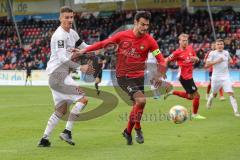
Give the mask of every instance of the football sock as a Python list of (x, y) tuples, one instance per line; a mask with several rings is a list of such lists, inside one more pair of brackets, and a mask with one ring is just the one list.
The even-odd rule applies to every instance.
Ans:
[(95, 87), (97, 91), (99, 89), (98, 84), (99, 83), (95, 83)]
[(73, 122), (75, 121), (72, 121), (68, 120), (66, 124), (66, 125), (65, 129), (69, 131), (72, 131), (73, 126)]
[(127, 128), (127, 131), (130, 135), (135, 124), (134, 119), (135, 114), (134, 113), (134, 106), (133, 106), (131, 111), (129, 117)]
[(193, 104), (192, 108), (193, 114), (197, 114), (198, 113), (199, 103), (200, 97), (195, 97), (193, 100)]
[(142, 116), (143, 112), (143, 108), (139, 106), (135, 105), (134, 111), (135, 117), (135, 129), (140, 129), (141, 127), (140, 123)]
[(207, 94), (209, 94), (211, 89), (211, 83), (209, 83), (207, 87)]
[(159, 90), (158, 89), (154, 89), (153, 92), (154, 96), (160, 96)]
[(55, 111), (50, 117), (47, 124), (46, 128), (44, 132), (43, 138), (48, 139), (53, 130), (59, 121), (60, 119), (55, 113)]
[(186, 92), (182, 91), (173, 91), (173, 95), (176, 95), (180, 97), (185, 98), (189, 100), (191, 100)]
[(69, 132), (70, 131), (72, 130), (74, 121), (76, 121), (80, 113), (84, 108), (85, 106), (86, 105), (80, 102), (77, 102), (74, 107), (73, 107), (71, 111), (67, 122), (66, 125), (65, 130), (66, 128)]
[(236, 100), (233, 96), (230, 96), (230, 100), (234, 113), (238, 112), (238, 106)]
[(220, 88), (219, 93), (221, 98), (222, 96), (223, 98), (223, 88)]

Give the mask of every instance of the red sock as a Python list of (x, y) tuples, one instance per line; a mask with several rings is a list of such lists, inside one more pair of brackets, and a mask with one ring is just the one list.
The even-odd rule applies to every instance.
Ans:
[(135, 117), (135, 127), (136, 129), (140, 129), (141, 127), (140, 123), (142, 116), (143, 112), (143, 108), (140, 106), (135, 105), (134, 109)]
[(211, 83), (209, 83), (207, 87), (207, 94), (209, 94), (211, 89)]
[(131, 111), (129, 117), (127, 128), (127, 131), (130, 135), (135, 124), (135, 117), (134, 119), (135, 115), (135, 111), (134, 113), (135, 109), (135, 107), (133, 106)]
[(219, 91), (220, 97), (223, 97), (223, 88), (221, 87)]
[(177, 95), (177, 96), (191, 100), (186, 92), (182, 91), (173, 91), (173, 95)]
[(193, 104), (192, 108), (193, 114), (197, 114), (198, 113), (199, 103), (200, 97), (195, 97), (193, 100)]

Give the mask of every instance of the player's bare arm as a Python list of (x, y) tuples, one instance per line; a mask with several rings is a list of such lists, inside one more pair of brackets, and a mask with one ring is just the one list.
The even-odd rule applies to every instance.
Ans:
[(166, 59), (165, 57), (165, 61), (167, 64), (172, 61), (169, 55)]
[(231, 56), (229, 56), (229, 63), (233, 63), (233, 58), (232, 60)]
[(102, 62), (102, 69), (104, 69), (107, 62), (108, 61), (104, 60)]
[(204, 69), (210, 68), (211, 66), (212, 65), (207, 65), (207, 60), (206, 62), (205, 60)]
[(175, 61), (176, 57), (177, 56), (173, 53), (171, 54), (167, 57), (165, 59), (166, 64), (167, 64), (172, 61)]
[(74, 61), (76, 59), (80, 56), (84, 54), (86, 51), (86, 49), (83, 49), (73, 48), (71, 51), (72, 54), (71, 59), (72, 60)]
[[(153, 56), (154, 56), (157, 61), (157, 66), (158, 70), (154, 77), (156, 78), (155, 80), (157, 85), (160, 84), (161, 86), (161, 82), (162, 78), (165, 79), (166, 79), (166, 75), (167, 65), (165, 60), (159, 48), (156, 48), (156, 49), (152, 51)], [(153, 38), (153, 45), (155, 42), (155, 46), (157, 46), (157, 44), (155, 40)]]
[(190, 61), (194, 63), (195, 63), (199, 62), (199, 58), (196, 56), (192, 56), (191, 58), (190, 56)]

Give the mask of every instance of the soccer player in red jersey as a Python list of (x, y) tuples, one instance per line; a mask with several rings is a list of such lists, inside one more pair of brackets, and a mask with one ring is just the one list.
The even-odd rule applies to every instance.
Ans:
[(149, 51), (151, 52), (157, 60), (159, 70), (158, 75), (154, 77), (155, 86), (160, 86), (161, 82), (160, 77), (164, 76), (165, 78), (166, 66), (165, 61), (160, 51), (157, 43), (148, 33), (150, 22), (151, 17), (151, 13), (147, 11), (138, 11), (134, 18), (134, 28), (129, 30), (119, 32), (107, 39), (96, 43), (82, 50), (78, 54), (82, 54), (86, 52), (89, 52), (103, 48), (110, 44), (114, 44), (118, 45), (117, 52), (116, 73), (117, 81), (122, 90), (126, 92), (130, 97), (133, 102), (132, 110), (131, 110), (127, 127), (122, 133), (126, 140), (128, 145), (132, 145), (132, 129), (135, 128), (136, 134), (136, 140), (138, 144), (144, 143), (144, 139), (141, 127), (140, 122), (146, 102), (146, 99), (144, 93), (144, 78), (145, 62), (147, 59)]
[(198, 57), (197, 57), (195, 52), (192, 47), (193, 46), (188, 45), (188, 40), (189, 36), (186, 34), (182, 34), (178, 37), (179, 39), (179, 48), (176, 50), (168, 57), (166, 59), (167, 62), (172, 61), (177, 61), (177, 63), (180, 68), (179, 70), (180, 74), (179, 80), (185, 91), (172, 91), (165, 95), (164, 98), (165, 99), (170, 95), (175, 95), (189, 100), (193, 100), (192, 113), (192, 117), (195, 119), (206, 119), (206, 118), (198, 114), (200, 95), (197, 90), (198, 89), (194, 82), (193, 77), (193, 72), (194, 64), (199, 61)]
[[(211, 88), (211, 79), (213, 68), (212, 66), (209, 67), (203, 66), (208, 69), (209, 75), (209, 79), (210, 81), (207, 87), (206, 101), (207, 100), (208, 100), (209, 95)], [(220, 88), (219, 92), (220, 96), (220, 98), (218, 98), (222, 101), (226, 99), (225, 98), (223, 95), (223, 88)], [(211, 45), (211, 49), (212, 51), (215, 50), (215, 42), (212, 42)], [(204, 63), (206, 63), (206, 61), (208, 57), (208, 56), (211, 51), (210, 51), (205, 55), (204, 59)]]

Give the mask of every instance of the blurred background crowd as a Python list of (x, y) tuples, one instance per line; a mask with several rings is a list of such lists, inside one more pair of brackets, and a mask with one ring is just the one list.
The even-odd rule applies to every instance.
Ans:
[[(0, 69), (7, 70), (24, 69), (29, 61), (32, 65), (33, 69), (45, 69), (48, 60), (50, 56), (50, 42), (51, 36), (55, 30), (59, 25), (59, 21), (57, 20), (24, 19), (18, 23), (18, 28), (23, 45), (20, 46), (16, 30), (12, 21), (2, 17), (0, 20)], [(169, 56), (178, 46), (178, 41), (177, 37), (180, 33), (184, 32), (190, 35), (190, 42), (200, 59), (200, 63), (195, 67), (202, 68), (203, 66), (203, 60), (205, 55), (211, 48), (211, 43), (214, 39), (209, 17), (208, 12), (200, 10), (194, 13), (189, 13), (185, 10), (175, 9), (166, 9), (164, 10), (150, 10), (152, 14), (151, 28), (149, 32), (157, 41), (161, 50), (165, 57)], [(124, 11), (120, 12), (112, 12), (107, 15), (95, 16), (92, 14), (86, 16), (82, 13), (75, 13), (75, 24), (76, 30), (80, 36), (86, 43), (91, 44), (95, 42), (106, 38), (121, 26), (133, 23), (133, 17), (136, 11)], [(232, 69), (240, 69), (240, 12), (236, 12), (231, 9), (226, 9), (213, 14), (214, 25), (216, 32), (216, 37), (224, 39), (225, 43), (225, 47), (231, 54), (233, 61), (230, 66)], [(107, 63), (104, 69), (114, 69), (114, 65), (109, 65), (114, 63), (115, 59), (114, 52), (106, 50), (102, 54), (106, 55)], [(172, 62), (169, 67), (175, 69), (178, 67)]]

